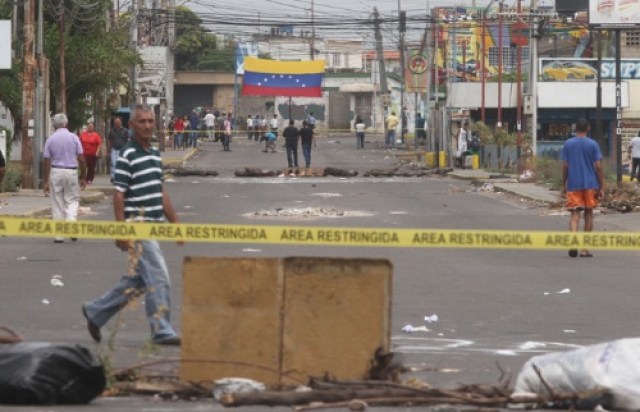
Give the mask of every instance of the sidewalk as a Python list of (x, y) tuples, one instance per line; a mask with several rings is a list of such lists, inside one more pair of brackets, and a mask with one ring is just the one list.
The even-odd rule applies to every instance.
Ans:
[(481, 169), (471, 170), (473, 169), (456, 169), (447, 175), (454, 178), (466, 180), (480, 180), (493, 183), (495, 191), (510, 193), (517, 195), (521, 197), (545, 203), (553, 203), (559, 201), (559, 193), (551, 191), (547, 188), (533, 183), (521, 183), (517, 181), (517, 175), (509, 175), (505, 177), (499, 177), (494, 173), (490, 173)]
[[(9, 217), (37, 217), (51, 214), (51, 209), (50, 198), (45, 197), (42, 189), (23, 189), (17, 192), (0, 193), (0, 216)], [(109, 175), (102, 174), (96, 176), (92, 184), (87, 186), (85, 190), (80, 192), (80, 205), (85, 205), (99, 202), (112, 194), (114, 189), (110, 181)], [(187, 160), (197, 152), (196, 148), (186, 150), (166, 151), (161, 153), (164, 164), (172, 165), (179, 164)]]

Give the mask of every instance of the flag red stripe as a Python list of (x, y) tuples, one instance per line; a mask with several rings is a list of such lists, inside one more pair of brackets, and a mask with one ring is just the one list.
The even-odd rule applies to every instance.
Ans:
[(304, 87), (306, 88), (298, 87), (291, 88), (283, 87), (268, 87), (244, 84), (242, 88), (242, 95), (256, 95), (279, 96), (306, 97), (322, 97), (322, 92), (321, 87)]

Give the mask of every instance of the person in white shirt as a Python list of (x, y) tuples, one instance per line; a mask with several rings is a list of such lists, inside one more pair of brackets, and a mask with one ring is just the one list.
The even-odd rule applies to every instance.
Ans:
[(276, 137), (277, 139), (278, 134), (278, 130), (279, 122), (277, 116), (277, 114), (274, 114), (273, 117), (270, 122), (270, 127), (271, 131)]
[(458, 159), (458, 163), (459, 167), (465, 169), (465, 157), (467, 154), (467, 129), (469, 124), (468, 121), (465, 121), (463, 126), (462, 122), (458, 121), (457, 123), (458, 127), (457, 142), (457, 147), (456, 158)]
[(209, 111), (207, 111), (207, 113), (204, 118), (205, 125), (207, 132), (209, 142), (212, 142), (213, 140), (215, 124), (215, 118), (214, 114)]
[(357, 149), (364, 149), (365, 133), (366, 125), (359, 114), (356, 116), (355, 125), (357, 141)]
[(248, 140), (252, 140), (253, 136), (253, 120), (251, 116), (252, 115), (248, 115), (246, 121), (247, 132)]
[(632, 182), (635, 177), (637, 181), (640, 181), (640, 130), (637, 136), (631, 139), (628, 150), (628, 154), (632, 161), (632, 166), (630, 172), (630, 179)]

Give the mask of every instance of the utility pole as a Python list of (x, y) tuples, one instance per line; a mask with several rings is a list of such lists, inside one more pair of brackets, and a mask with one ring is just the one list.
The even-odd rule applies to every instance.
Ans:
[(531, 118), (531, 131), (532, 143), (531, 147), (533, 159), (535, 160), (537, 153), (537, 139), (538, 109), (537, 94), (538, 72), (538, 40), (540, 36), (538, 24), (538, 18), (536, 17), (538, 8), (538, 0), (531, 0), (531, 12), (533, 16), (531, 24), (531, 35), (532, 33), (530, 48), (530, 74), (529, 79), (530, 85), (529, 89), (531, 97), (531, 107), (532, 111)]
[(404, 98), (405, 92), (405, 53), (404, 38), (406, 31), (406, 12), (400, 10), (400, 0), (398, 0), (399, 14), (399, 46), (400, 50), (401, 72), (401, 83), (400, 87), (401, 97), (401, 140), (404, 144), (405, 136), (405, 131), (407, 127), (408, 118), (405, 112)]
[(602, 60), (602, 30), (596, 30), (597, 48), (597, 77), (596, 100), (596, 127), (595, 131), (596, 137), (602, 151), (605, 155), (609, 155), (608, 145), (606, 145), (603, 136), (602, 107), (602, 76), (601, 72)]
[(59, 75), (60, 81), (60, 102), (61, 112), (66, 114), (67, 110), (66, 103), (66, 83), (65, 60), (65, 13), (64, 0), (60, 0), (60, 8), (61, 12), (59, 26), (59, 53), (60, 71)]
[(34, 50), (34, 30), (35, 8), (35, 0), (25, 0), (24, 5), (24, 34), (23, 57), (24, 64), (23, 71), (23, 83), (22, 94), (23, 106), (22, 129), (23, 133), (22, 140), (22, 184), (24, 188), (33, 189), (33, 133), (32, 129), (33, 123), (34, 89), (34, 72), (36, 65)]
[(502, 128), (502, 95), (503, 63), (503, 33), (502, 10), (503, 5), (502, 0), (499, 0), (498, 27), (498, 97), (497, 95), (498, 102), (497, 127)]
[(310, 43), (310, 56), (312, 61), (315, 60), (315, 34), (314, 13), (314, 0), (311, 0), (311, 21), (312, 35)]
[[(516, 81), (517, 91), (516, 126), (517, 147), (516, 149), (517, 169), (520, 174), (522, 167), (520, 163), (522, 144), (522, 135), (521, 131), (522, 125), (522, 69), (521, 65), (522, 55), (522, 48), (519, 40), (516, 46), (516, 70), (517, 76)], [(521, 7), (521, 0), (517, 0), (517, 15), (519, 21), (522, 10)], [(519, 39), (523, 37), (523, 34), (518, 34)]]
[(174, 115), (174, 80), (175, 72), (174, 74), (175, 66), (175, 24), (176, 16), (175, 9), (176, 7), (175, 0), (169, 0), (168, 17), (169, 17), (168, 26), (168, 33), (166, 71), (165, 91), (166, 107), (166, 113), (165, 120), (170, 121), (170, 117)]
[(48, 61), (44, 55), (43, 48), (44, 41), (43, 40), (43, 14), (44, 4), (43, 0), (38, 0), (38, 18), (37, 25), (38, 31), (36, 49), (37, 64), (36, 79), (36, 86), (34, 114), (34, 134), (32, 142), (33, 150), (33, 184), (36, 189), (40, 187), (41, 165), (41, 151), (43, 144), (45, 132), (45, 120), (47, 113), (45, 102), (45, 90), (44, 92), (45, 79), (48, 78)]
[(621, 92), (622, 88), (621, 71), (621, 29), (615, 29), (615, 65), (616, 111), (616, 160), (617, 182), (618, 186), (620, 186), (622, 182), (622, 103)]
[[(140, 0), (133, 0), (131, 3), (132, 12), (131, 33), (131, 39), (135, 54), (139, 53), (138, 52), (138, 9), (139, 11), (138, 2)], [(132, 112), (137, 102), (137, 64), (133, 63), (131, 70), (131, 91), (129, 104)], [(129, 129), (131, 127), (128, 125)]]
[(379, 13), (376, 7), (374, 7), (374, 24), (376, 48), (377, 58), (378, 58), (379, 72), (380, 92), (382, 96), (383, 116), (383, 128), (386, 137), (386, 123), (385, 118), (388, 101), (388, 88), (386, 76), (386, 72), (384, 59), (383, 42), (380, 26), (381, 24)]

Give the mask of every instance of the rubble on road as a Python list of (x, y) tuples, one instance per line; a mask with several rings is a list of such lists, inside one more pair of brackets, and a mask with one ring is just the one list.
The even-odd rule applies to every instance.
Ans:
[(345, 211), (333, 208), (329, 208), (321, 207), (317, 208), (311, 207), (307, 207), (303, 208), (278, 208), (266, 209), (246, 214), (247, 217), (298, 217), (302, 218), (319, 217), (365, 217), (372, 216), (373, 213), (361, 211)]
[(195, 168), (186, 166), (176, 165), (165, 165), (164, 168), (165, 173), (174, 176), (218, 176), (218, 172), (214, 170), (210, 169)]

